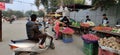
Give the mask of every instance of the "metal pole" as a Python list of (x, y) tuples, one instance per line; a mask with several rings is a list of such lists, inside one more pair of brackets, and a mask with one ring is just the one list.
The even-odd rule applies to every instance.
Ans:
[(116, 7), (116, 17), (118, 20), (118, 10), (119, 6), (118, 8), (119, 4), (117, 4)]
[(2, 42), (2, 11), (0, 9), (0, 42)]

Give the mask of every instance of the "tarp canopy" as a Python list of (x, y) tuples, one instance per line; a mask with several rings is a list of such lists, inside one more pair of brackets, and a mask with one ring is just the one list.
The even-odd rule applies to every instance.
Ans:
[(63, 15), (57, 14), (51, 14), (51, 16), (55, 16), (56, 17), (61, 16)]
[(48, 14), (45, 16), (53, 16), (58, 17), (63, 15), (61, 15), (56, 13), (54, 14)]
[(68, 6), (68, 8), (73, 10), (84, 9), (92, 8), (94, 6), (90, 5), (86, 5), (76, 4), (72, 4), (70, 5), (66, 5), (67, 8)]

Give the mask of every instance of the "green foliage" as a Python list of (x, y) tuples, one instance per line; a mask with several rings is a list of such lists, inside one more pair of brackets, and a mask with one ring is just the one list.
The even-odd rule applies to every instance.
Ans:
[(57, 8), (62, 4), (62, 5), (67, 5), (73, 4), (73, 0), (63, 0), (63, 4), (61, 2), (61, 0), (50, 0), (51, 4), (50, 3), (51, 7), (51, 9), (54, 13), (55, 12)]
[(35, 0), (35, 4), (38, 10), (39, 10), (40, 2), (42, 0)]
[(51, 8), (51, 11), (55, 12), (57, 9), (55, 8)]
[(10, 13), (9, 15), (7, 11), (2, 11), (3, 16), (10, 17)]
[(41, 0), (41, 2), (44, 6), (48, 7), (48, 0)]
[(67, 5), (74, 4), (74, 0), (63, 0), (64, 5)]
[(23, 17), (24, 17), (24, 13), (20, 11), (14, 11), (14, 15), (15, 15), (20, 18)]
[(50, 0), (51, 4), (52, 7), (56, 7), (60, 5), (61, 1), (60, 3), (60, 0)]
[(74, 2), (73, 0), (74, 4), (84, 4), (85, 0), (74, 0)]
[(4, 11), (2, 12), (3, 16), (8, 17), (12, 17), (10, 16), (14, 15), (19, 18), (24, 17), (24, 13), (20, 11), (14, 11), (10, 9), (6, 11)]
[[(51, 6), (56, 7), (60, 6), (61, 4), (61, 0), (50, 0), (51, 4)], [(74, 0), (63, 0), (63, 5), (67, 5), (74, 4)]]
[(102, 11), (103, 10), (106, 10), (111, 7), (115, 6), (120, 3), (120, 0), (119, 1), (119, 2), (118, 4), (116, 0), (93, 0), (94, 9), (96, 9), (100, 7)]
[(26, 16), (28, 17), (29, 16), (33, 14), (35, 14), (39, 17), (43, 17), (44, 16), (44, 12), (42, 11), (34, 11), (30, 10), (26, 12), (25, 15)]
[(45, 15), (43, 11), (38, 11), (38, 15), (37, 13), (38, 17), (43, 17)]
[(25, 16), (29, 16), (35, 11), (30, 10), (25, 12)]

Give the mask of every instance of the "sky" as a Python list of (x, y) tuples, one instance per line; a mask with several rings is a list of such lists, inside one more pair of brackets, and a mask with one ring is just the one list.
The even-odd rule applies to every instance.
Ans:
[[(22, 11), (25, 12), (29, 10), (33, 10), (37, 11), (37, 8), (34, 4), (34, 0), (13, 0), (13, 3), (12, 4), (8, 3), (5, 4), (6, 8), (5, 10), (9, 9)], [(40, 6), (41, 9), (43, 9), (43, 6)], [(32, 4), (33, 4), (33, 5), (32, 6)]]

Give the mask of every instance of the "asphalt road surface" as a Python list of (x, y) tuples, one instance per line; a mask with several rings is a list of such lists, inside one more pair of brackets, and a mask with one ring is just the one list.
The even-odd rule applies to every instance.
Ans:
[[(9, 49), (11, 48), (9, 46), (8, 44), (10, 41), (11, 40), (23, 39), (27, 38), (26, 35), (26, 29), (25, 25), (27, 21), (28, 20), (16, 20), (18, 21), (15, 21), (11, 24), (8, 23), (10, 22), (3, 22), (2, 25), (2, 37), (3, 41), (1, 42), (0, 43), (0, 55), (12, 55), (13, 51)], [(54, 40), (55, 45), (55, 49), (54, 50), (50, 49), (49, 49), (46, 51), (40, 54), (37, 55), (84, 55), (83, 51), (82, 53), (83, 42), (81, 38), (79, 38), (81, 37), (77, 35), (73, 35), (73, 37), (74, 41), (71, 43), (63, 43), (62, 40)], [(54, 33), (51, 31), (51, 27), (50, 27), (46, 30), (53, 36)], [(20, 54), (23, 55), (29, 55), (27, 54)]]

